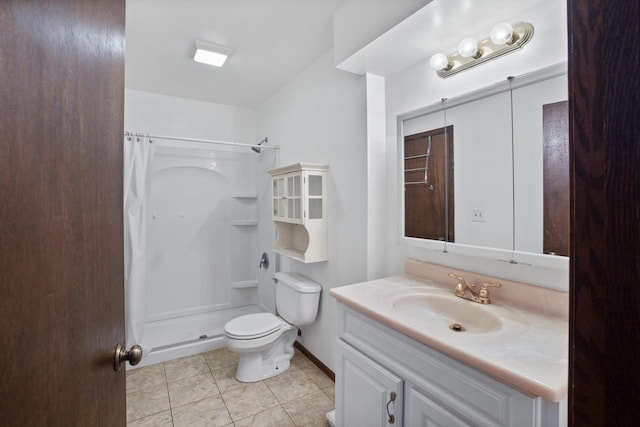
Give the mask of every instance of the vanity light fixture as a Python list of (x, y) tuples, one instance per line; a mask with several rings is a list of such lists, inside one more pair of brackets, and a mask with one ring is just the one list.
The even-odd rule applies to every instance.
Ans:
[(478, 48), (478, 43), (475, 39), (471, 38), (465, 38), (459, 43), (458, 48), (458, 52), (462, 57), (467, 58), (472, 58), (476, 59), (482, 56), (483, 50)]
[(195, 45), (197, 46), (193, 57), (194, 61), (214, 66), (220, 67), (224, 64), (231, 52), (231, 50), (225, 47), (211, 43), (196, 40)]
[(506, 23), (500, 23), (493, 28), (490, 35), (479, 41), (472, 38), (466, 38), (461, 41), (456, 52), (446, 55), (442, 53), (435, 53), (430, 60), (430, 65), (442, 79), (478, 65), (510, 53), (522, 47), (531, 40), (535, 29), (531, 23), (521, 22), (513, 25)]

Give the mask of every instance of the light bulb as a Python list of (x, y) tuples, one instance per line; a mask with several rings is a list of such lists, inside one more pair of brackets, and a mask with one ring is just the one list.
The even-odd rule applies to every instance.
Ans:
[(431, 57), (430, 62), (430, 67), (437, 71), (448, 69), (452, 66), (451, 65), (446, 55), (442, 53), (436, 53)]
[(464, 38), (458, 46), (458, 51), (461, 56), (466, 58), (473, 57), (478, 57), (478, 44), (476, 40), (472, 38)]
[(510, 44), (513, 40), (513, 27), (508, 23), (501, 23), (493, 27), (490, 34), (491, 40), (495, 45)]

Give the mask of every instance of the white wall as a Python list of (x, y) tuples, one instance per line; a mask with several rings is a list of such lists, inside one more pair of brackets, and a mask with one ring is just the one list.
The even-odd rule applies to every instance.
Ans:
[[(432, 0), (347, 0), (344, 5), (334, 13), (333, 22), (334, 56), (334, 62), (337, 66), (346, 59), (350, 57), (372, 41), (426, 4)], [(354, 25), (358, 27), (354, 32)]]
[(547, 17), (544, 11), (529, 11), (530, 15), (516, 16), (512, 21), (522, 20), (533, 23), (536, 32), (531, 42), (518, 52), (445, 79), (440, 79), (429, 66), (427, 58), (404, 70), (386, 77), (386, 152), (387, 166), (388, 226), (377, 231), (387, 235), (387, 274), (396, 274), (402, 271), (404, 259), (410, 257), (506, 278), (560, 289), (568, 290), (568, 270), (560, 268), (539, 267), (488, 260), (473, 256), (448, 253), (411, 246), (400, 241), (400, 192), (398, 165), (398, 137), (397, 116), (438, 102), (443, 98), (452, 98), (482, 87), (489, 86), (503, 80), (508, 76), (517, 76), (567, 60), (566, 34), (558, 29), (545, 27)]
[(385, 173), (386, 168), (385, 137), (385, 78), (367, 73), (366, 80), (367, 126), (367, 184), (368, 209), (367, 218), (367, 268), (368, 272), (367, 278), (371, 280), (383, 276), (386, 271), (386, 246), (385, 235), (378, 232), (379, 228), (384, 228), (387, 223), (386, 215), (387, 193), (379, 190), (385, 187), (386, 178)]
[(125, 94), (125, 131), (161, 135), (180, 136), (194, 138), (224, 140), (252, 144), (257, 143), (261, 138), (257, 139), (255, 130), (256, 116), (255, 110), (182, 98), (126, 89)]
[[(269, 144), (280, 145), (280, 166), (300, 162), (325, 163), (329, 165), (327, 184), (328, 262), (305, 264), (281, 256), (280, 271), (296, 271), (321, 284), (323, 288), (318, 318), (313, 324), (302, 328), (303, 332), (298, 340), (327, 366), (334, 369), (335, 313), (335, 301), (329, 294), (330, 288), (366, 280), (367, 270), (367, 154), (365, 78), (338, 70), (334, 67), (333, 52), (329, 51), (262, 105), (258, 108), (257, 134), (269, 136)], [(274, 308), (274, 292), (273, 285), (263, 291), (269, 307)], [(271, 221), (268, 215), (262, 215), (262, 220)], [(274, 244), (271, 236), (264, 244)]]

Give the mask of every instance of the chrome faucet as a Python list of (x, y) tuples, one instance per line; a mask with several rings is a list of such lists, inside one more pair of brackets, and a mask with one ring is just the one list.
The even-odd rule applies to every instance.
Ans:
[[(486, 283), (481, 286), (479, 291), (475, 291), (475, 284), (469, 285), (466, 282), (464, 278), (453, 273), (449, 273), (448, 276), (458, 280), (455, 290), (455, 296), (482, 304), (490, 304), (491, 301), (487, 287), (493, 287), (500, 288), (502, 284), (498, 282)], [(466, 298), (467, 291), (470, 295), (470, 298)]]

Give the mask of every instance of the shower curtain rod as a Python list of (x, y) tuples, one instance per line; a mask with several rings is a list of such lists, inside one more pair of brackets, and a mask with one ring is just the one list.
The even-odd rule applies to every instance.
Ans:
[(174, 140), (189, 142), (207, 143), (216, 144), (236, 146), (241, 146), (253, 148), (255, 147), (271, 149), (279, 149), (279, 146), (271, 146), (259, 145), (268, 142), (268, 137), (263, 138), (258, 144), (250, 144), (233, 142), (229, 141), (213, 140), (198, 139), (194, 138), (180, 137), (169, 136), (153, 135), (130, 132), (126, 131), (123, 136), (136, 137), (146, 137), (151, 139)]

